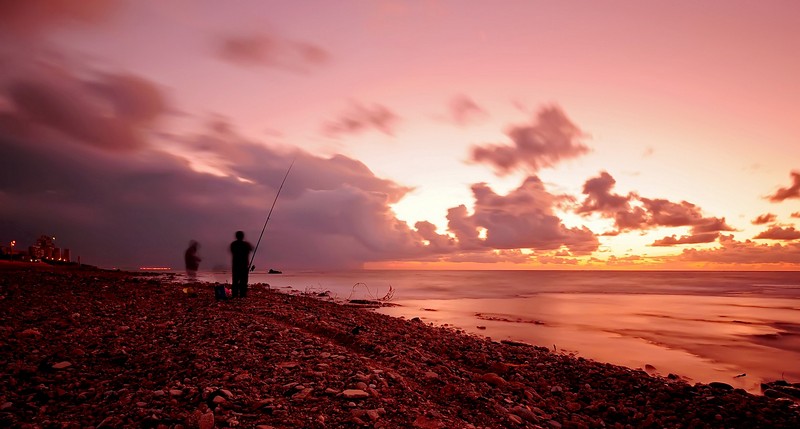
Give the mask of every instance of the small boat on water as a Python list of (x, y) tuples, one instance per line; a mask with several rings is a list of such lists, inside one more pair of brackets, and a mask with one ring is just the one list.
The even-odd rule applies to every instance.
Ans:
[(268, 271), (268, 274), (282, 274), (282, 271), (276, 270), (270, 268)]

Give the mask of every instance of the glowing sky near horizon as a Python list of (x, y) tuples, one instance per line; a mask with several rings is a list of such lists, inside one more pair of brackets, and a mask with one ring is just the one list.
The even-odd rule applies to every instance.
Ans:
[[(243, 179), (229, 186), (241, 207), (254, 210), (245, 216), (248, 236), (256, 235), (261, 209), (245, 186), (274, 192), (276, 176), (300, 150), (299, 187), (286, 197), (289, 217), (267, 252), (286, 266), (332, 266), (486, 268), (660, 268), (797, 269), (800, 259), (800, 162), (800, 9), (798, 2), (608, 2), (472, 1), (278, 2), (266, 1), (57, 2), (4, 6), (0, 60), (11, 67), (0, 73), (2, 125), (19, 133), (1, 143), (8, 148), (34, 147), (25, 140), (80, 147), (137, 171), (175, 157), (189, 167), (169, 167), (176, 177), (202, 184), (187, 189), (212, 189), (227, 178)], [(62, 192), (46, 185), (23, 192), (17, 160), (0, 188), (6, 219), (0, 237), (4, 241), (21, 229), (69, 229), (68, 223), (30, 215), (15, 206), (44, 207), (33, 195)], [(105, 137), (82, 131), (82, 120), (45, 108), (41, 89), (87, 95), (86, 117), (120, 119), (136, 139), (125, 151), (97, 143)], [(306, 183), (339, 156), (363, 163), (368, 169), (332, 188)], [(63, 235), (104, 263), (120, 264), (141, 252), (103, 261), (98, 246), (105, 231), (90, 239), (76, 229)], [(91, 203), (62, 200), (74, 216), (111, 216), (103, 195)], [(168, 194), (162, 187), (159, 201), (170, 200), (176, 214), (209, 196), (189, 192)], [(163, 225), (176, 234), (141, 248), (181, 247), (197, 234)], [(221, 245), (233, 233), (225, 229), (225, 238), (206, 238), (207, 263), (226, 261)], [(592, 201), (584, 186), (605, 173), (615, 183)], [(242, 173), (244, 163), (269, 165), (276, 172), (260, 178)], [(136, 262), (176, 261), (171, 249)], [(458, 206), (465, 205), (461, 236), (451, 226)], [(307, 242), (287, 231), (308, 233), (321, 223), (327, 227)], [(138, 191), (120, 199), (159, 205)], [(513, 145), (526, 139), (545, 143), (526, 152)], [(343, 249), (339, 259), (325, 256), (324, 246)], [(567, 122), (577, 129), (572, 139), (561, 135)], [(431, 222), (436, 230), (423, 234), (417, 222)], [(280, 257), (288, 245), (280, 239), (304, 244)], [(481, 182), (491, 192), (479, 203), (477, 198)], [(138, 223), (162, 217), (158, 213), (129, 220)], [(470, 241), (471, 231), (484, 231), (477, 241)], [(336, 212), (328, 218), (308, 210)], [(275, 156), (270, 160), (253, 159), (258, 154)], [(103, 169), (85, 174), (103, 178)], [(390, 197), (372, 200), (376, 191)], [(536, 140), (549, 125), (552, 133)], [(544, 112), (562, 113), (564, 121)]]

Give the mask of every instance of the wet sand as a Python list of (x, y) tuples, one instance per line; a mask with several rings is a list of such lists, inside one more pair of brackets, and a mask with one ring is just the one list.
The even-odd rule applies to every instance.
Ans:
[(800, 427), (800, 411), (791, 396), (799, 386), (773, 386), (769, 397), (750, 394), (723, 383), (689, 385), (678, 377), (658, 377), (636, 370), (553, 352), (551, 348), (511, 342), (498, 342), (462, 331), (394, 317), (310, 297), (285, 294), (253, 284), (248, 299), (216, 302), (210, 285), (200, 285), (193, 291), (168, 281), (169, 277), (150, 277), (117, 272), (38, 269), (0, 266), (0, 425), (7, 427), (149, 427), (172, 428), (248, 427), (273, 428), (374, 427), (394, 428), (599, 427)]

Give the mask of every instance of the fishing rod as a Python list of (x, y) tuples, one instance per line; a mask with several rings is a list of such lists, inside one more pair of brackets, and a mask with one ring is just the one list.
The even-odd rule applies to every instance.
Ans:
[(296, 158), (294, 158), (291, 163), (280, 185), (274, 200), (271, 207), (269, 211), (260, 235), (256, 245), (253, 252), (249, 265), (249, 271), (252, 271), (256, 268), (253, 264), (258, 247), (262, 238), (268, 222), (270, 218), (279, 196), (286, 180), (292, 168)]

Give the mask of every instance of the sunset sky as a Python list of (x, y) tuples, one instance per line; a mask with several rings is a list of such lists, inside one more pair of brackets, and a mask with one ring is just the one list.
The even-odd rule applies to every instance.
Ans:
[(282, 177), (295, 160), (255, 260), (259, 269), (441, 268), (470, 269), (799, 269), (800, 257), (800, 1), (677, 1), (660, 3), (635, 1), (96, 1), (0, 2), (0, 241), (29, 245), (41, 234), (49, 234), (87, 263), (108, 267), (154, 265), (182, 268), (182, 253), (192, 238), (201, 242), (201, 270), (228, 266), (227, 246), (239, 228), (254, 245)]

